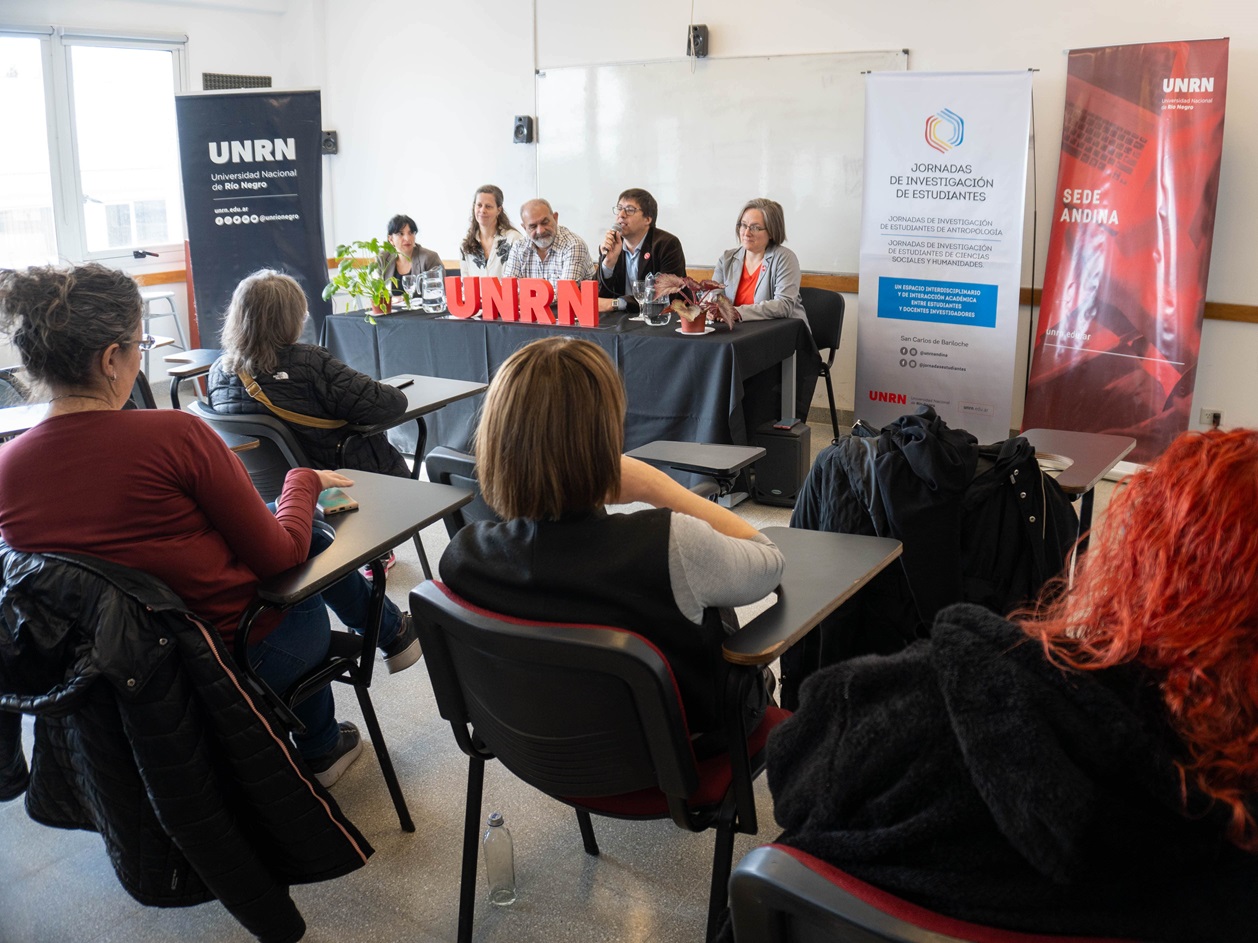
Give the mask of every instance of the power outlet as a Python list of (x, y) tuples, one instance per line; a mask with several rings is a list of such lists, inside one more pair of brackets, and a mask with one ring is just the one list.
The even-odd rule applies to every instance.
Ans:
[(1221, 427), (1223, 418), (1223, 414), (1221, 410), (1206, 408), (1201, 408), (1199, 416), (1199, 423), (1203, 426), (1217, 428)]

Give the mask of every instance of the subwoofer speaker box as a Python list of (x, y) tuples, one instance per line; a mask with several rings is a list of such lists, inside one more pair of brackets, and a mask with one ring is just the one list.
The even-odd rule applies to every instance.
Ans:
[(781, 506), (794, 506), (798, 493), (808, 473), (811, 457), (810, 426), (800, 421), (789, 429), (776, 429), (772, 423), (766, 423), (756, 430), (751, 444), (766, 449), (766, 455), (754, 465), (753, 499), (760, 503)]

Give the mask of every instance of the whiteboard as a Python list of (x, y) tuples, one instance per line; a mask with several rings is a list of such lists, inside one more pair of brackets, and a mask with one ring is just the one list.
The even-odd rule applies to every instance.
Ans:
[(866, 71), (906, 70), (906, 50), (661, 61), (559, 68), (538, 72), (538, 195), (551, 201), (563, 224), (588, 241), (594, 253), (612, 221), (612, 208), (620, 191), (638, 186), (651, 192), (660, 206), (657, 226), (680, 237), (689, 267), (713, 267), (721, 251), (737, 245), (734, 229), (741, 207), (749, 198), (765, 196), (783, 204), (788, 241), (806, 272), (857, 272), (863, 176), (864, 75)]

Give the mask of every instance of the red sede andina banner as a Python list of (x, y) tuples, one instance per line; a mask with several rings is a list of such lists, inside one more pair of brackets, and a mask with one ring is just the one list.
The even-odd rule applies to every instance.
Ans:
[(1060, 164), (1038, 329), (1022, 427), (1127, 434), (1138, 440), (1129, 460), (1145, 463), (1157, 457), (1175, 436), (1187, 428), (1199, 349), (1219, 179), (1227, 81), (1228, 39), (1101, 47), (1070, 51)]

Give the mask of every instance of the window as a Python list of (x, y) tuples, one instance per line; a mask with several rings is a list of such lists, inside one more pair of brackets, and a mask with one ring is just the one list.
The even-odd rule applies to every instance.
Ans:
[(117, 261), (132, 259), (132, 249), (182, 249), (184, 230), (174, 99), (184, 85), (184, 37), (123, 37), (60, 29), (32, 33), (0, 33), (0, 109), (9, 128), (19, 129), (0, 151), (0, 266), (30, 265), (59, 259)]

